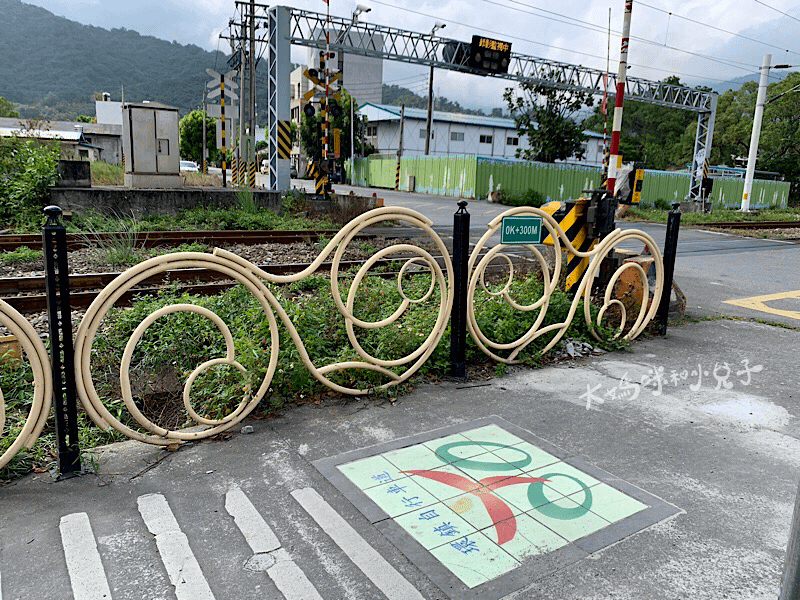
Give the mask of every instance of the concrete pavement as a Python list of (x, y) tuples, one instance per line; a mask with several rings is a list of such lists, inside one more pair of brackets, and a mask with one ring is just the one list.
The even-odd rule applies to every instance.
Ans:
[[(631, 352), (617, 352), (533, 370), (517, 370), (497, 380), (425, 384), (393, 403), (366, 398), (338, 400), (292, 409), (273, 419), (250, 421), (254, 434), (234, 433), (231, 439), (190, 444), (173, 453), (130, 442), (107, 447), (98, 455), (97, 474), (55, 483), (47, 473), (34, 475), (0, 489), (0, 576), (3, 598), (98, 598), (80, 593), (87, 582), (106, 582), (113, 599), (156, 598), (314, 598), (365, 600), (384, 598), (579, 599), (776, 598), (800, 466), (796, 363), (792, 350), (800, 345), (800, 332), (748, 322), (716, 321), (673, 327), (665, 339), (654, 338), (635, 343)], [(482, 442), (492, 452), (470, 460), (474, 468), (501, 455), (512, 464), (521, 456), (554, 456), (559, 462), (530, 473), (585, 482), (595, 501), (579, 519), (560, 521), (537, 508), (522, 511), (520, 486), (494, 487), (490, 495), (513, 508), (517, 536), (499, 547), (511, 568), (492, 579), (479, 579), (492, 568), (481, 564), (467, 572), (440, 554), (450, 546), (423, 543), (402, 528), (411, 513), (381, 516), (377, 482), (353, 484), (370, 474), (350, 467), (430, 447), (460, 439), (463, 449), (476, 445), (462, 437), (490, 424), (524, 440), (509, 457), (511, 440)], [(469, 541), (490, 539), (502, 530), (495, 525), (449, 543), (465, 551)], [(472, 511), (461, 500), (481, 498), (468, 493), (452, 506), (467, 521)], [(519, 541), (532, 542), (516, 563), (508, 558)], [(548, 499), (563, 508), (568, 500), (546, 487)], [(570, 497), (585, 507), (590, 495), (578, 488)], [(391, 473), (395, 480), (380, 485), (405, 485), (407, 474)], [(525, 526), (532, 527), (548, 540), (536, 542)], [(439, 495), (445, 486), (435, 482), (424, 489)], [(636, 514), (614, 512), (633, 503)], [(453, 517), (443, 525), (469, 527)], [(286, 577), (300, 586), (296, 591), (286, 586)], [(601, 499), (610, 492), (616, 499), (603, 505)], [(76, 538), (85, 551), (75, 557)], [(584, 524), (577, 530), (563, 529), (571, 523)], [(262, 533), (249, 540), (247, 531)]]

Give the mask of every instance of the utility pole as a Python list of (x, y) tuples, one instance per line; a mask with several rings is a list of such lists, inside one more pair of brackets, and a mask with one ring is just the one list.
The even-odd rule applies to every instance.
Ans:
[[(432, 122), (433, 98), (433, 82), (434, 66), (430, 65), (429, 75), (427, 109), (426, 128), (425, 155), (429, 155), (431, 134)], [(436, 31), (445, 27), (446, 23), (436, 22), (431, 32), (431, 39), (435, 35)]]
[(428, 90), (427, 108), (426, 129), (426, 137), (424, 154), (429, 156), (431, 135), (433, 100), (433, 74), (434, 68), (432, 64), (430, 68)]
[(401, 106), (399, 137), (398, 148), (397, 153), (396, 172), (396, 176), (395, 191), (399, 190), (400, 170), (400, 166), (403, 149), (404, 123), (404, 111), (405, 105), (404, 102)]
[(243, 176), (247, 171), (243, 159), (242, 153), (244, 133), (245, 99), (244, 100), (245, 88), (245, 73), (247, 54), (245, 50), (246, 30), (246, 23), (243, 18), (240, 24), (240, 37), (239, 44), (240, 62), (239, 67), (240, 83), (239, 81), (241, 97), (239, 99), (239, 130), (238, 141), (236, 150), (237, 162), (237, 169), (235, 175), (235, 182), (238, 186), (247, 179)]
[(207, 167), (207, 151), (206, 128), (206, 113), (207, 109), (206, 102), (206, 86), (203, 87), (203, 103), (202, 126), (202, 139), (201, 162), (201, 171), (205, 174), (208, 172)]
[(766, 94), (771, 58), (771, 54), (765, 54), (763, 58), (753, 124), (751, 136), (746, 174), (740, 211), (748, 213), (750, 204), (750, 197), (757, 155), (760, 134), (765, 103)]
[(355, 157), (354, 134), (354, 98), (350, 95), (350, 111), (351, 133), (351, 180), (350, 182), (352, 186), (355, 179)]
[[(249, 16), (250, 20), (249, 43), (249, 137), (252, 141), (252, 146), (249, 150), (248, 159), (248, 174), (253, 173), (253, 180), (255, 176), (255, 165), (250, 164), (250, 160), (255, 161), (255, 59), (255, 0), (250, 0), (250, 12)], [(248, 181), (251, 187), (255, 187), (255, 181), (250, 179), (250, 175), (248, 175)]]

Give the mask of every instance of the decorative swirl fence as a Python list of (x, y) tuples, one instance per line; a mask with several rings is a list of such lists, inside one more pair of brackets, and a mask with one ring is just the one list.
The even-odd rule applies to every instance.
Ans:
[[(432, 227), (432, 222), (412, 209), (380, 208), (367, 212), (345, 226), (303, 272), (284, 276), (272, 274), (225, 250), (216, 249), (211, 253), (174, 253), (146, 260), (118, 276), (93, 302), (80, 323), (74, 344), (75, 386), (84, 410), (95, 424), (105, 430), (112, 428), (132, 439), (159, 445), (206, 438), (227, 430), (249, 415), (267, 393), (278, 364), (279, 340), (278, 319), (284, 325), (304, 365), (316, 380), (333, 390), (354, 396), (369, 393), (371, 389), (347, 387), (333, 381), (331, 375), (350, 370), (364, 370), (379, 374), (384, 382), (377, 387), (386, 388), (406, 381), (425, 363), (440, 342), (454, 309), (454, 280), (462, 276), (467, 282), (467, 327), (477, 346), (497, 362), (516, 363), (520, 352), (542, 335), (553, 334), (543, 353), (552, 348), (564, 335), (583, 298), (584, 317), (592, 333), (612, 306), (617, 306), (622, 321), (615, 335), (631, 339), (639, 335), (656, 312), (664, 283), (663, 259), (653, 238), (640, 230), (614, 231), (589, 252), (579, 252), (551, 216), (538, 209), (524, 207), (510, 210), (493, 220), (468, 259), (466, 273), (455, 273), (447, 247)], [(102, 323), (121, 296), (151, 275), (182, 268), (212, 269), (240, 283), (256, 298), (268, 321), (269, 337), (268, 363), (263, 378), (254, 386), (247, 386), (235, 409), (218, 419), (199, 414), (193, 406), (192, 393), (196, 379), (216, 365), (227, 365), (244, 374), (247, 368), (238, 360), (232, 333), (222, 318), (205, 307), (182, 303), (163, 306), (141, 321), (126, 343), (119, 367), (119, 386), (124, 406), (141, 430), (128, 426), (108, 409), (97, 390), (92, 375), (93, 344), (102, 331)], [(225, 343), (225, 356), (207, 360), (190, 372), (183, 386), (182, 402), (193, 426), (175, 429), (162, 427), (146, 416), (137, 405), (131, 385), (131, 360), (138, 341), (159, 318), (181, 312), (197, 314), (214, 323)], [(297, 282), (315, 273), (331, 255), (330, 290), (339, 313), (344, 318), (348, 340), (360, 359), (315, 366), (294, 324), (268, 286)], [(23, 447), (31, 447), (46, 424), (54, 391), (46, 348), (27, 320), (0, 299), (0, 323), (18, 338), (35, 375), (30, 412), (21, 430), (5, 430), (5, 403), (0, 389), (0, 425), (3, 436), (16, 437), (0, 458), (1, 468)], [(516, 267), (503, 244), (488, 248), (490, 238), (498, 231), (504, 216), (530, 215), (539, 217), (555, 242), (555, 263), (552, 270), (536, 245), (525, 244), (539, 265), (544, 282), (542, 297), (529, 305), (515, 303), (510, 292)], [(647, 274), (637, 263), (625, 263), (610, 277), (596, 321), (592, 321), (589, 304), (593, 281), (603, 259), (624, 241), (637, 240), (649, 246), (654, 258), (656, 273), (653, 301), (643, 303), (632, 325), (628, 326), (624, 304), (612, 297), (617, 280), (626, 269), (634, 269), (640, 277), (646, 299), (650, 291)], [(358, 332), (392, 326), (414, 304), (433, 303), (437, 312), (433, 325), (418, 347), (404, 356), (389, 360), (372, 355), (360, 342)], [(346, 290), (340, 285), (340, 263), (348, 244), (365, 228), (388, 221), (419, 228), (440, 255), (439, 259), (421, 246), (401, 242), (378, 251), (359, 268)], [(355, 315), (356, 296), (371, 268), (379, 261), (395, 256), (403, 262), (396, 283), (402, 301), (390, 316), (376, 321), (365, 321)], [(519, 312), (540, 311), (532, 326), (516, 341), (501, 343), (489, 339), (479, 328), (474, 299), (479, 285), (492, 296), (499, 297)], [(591, 261), (563, 322), (542, 327), (552, 294), (557, 287), (562, 268), (562, 249)], [(430, 273), (430, 288), (420, 298), (411, 298), (404, 289), (404, 276), (413, 271)], [(486, 283), (487, 266), (497, 259), (508, 264), (508, 279), (500, 290), (492, 290)]]

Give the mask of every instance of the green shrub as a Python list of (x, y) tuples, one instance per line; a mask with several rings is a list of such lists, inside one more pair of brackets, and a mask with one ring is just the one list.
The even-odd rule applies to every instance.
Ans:
[(671, 203), (666, 200), (662, 198), (657, 198), (654, 204), (655, 208), (659, 209), (660, 210), (670, 210), (671, 208)]
[(0, 254), (0, 264), (7, 265), (35, 261), (41, 259), (43, 255), (43, 251), (41, 250), (32, 249), (26, 246), (22, 246), (10, 251), (5, 251)]
[(529, 189), (521, 194), (510, 194), (500, 193), (500, 202), (505, 205), (512, 206), (523, 206), (540, 207), (545, 203), (546, 199), (541, 193), (533, 189)]
[(14, 229), (39, 229), (43, 223), (42, 209), (48, 202), (49, 196), (47, 188), (56, 182), (58, 178), (57, 164), (60, 146), (56, 143), (45, 143), (14, 137), (0, 139), (0, 222), (5, 227), (9, 226)]

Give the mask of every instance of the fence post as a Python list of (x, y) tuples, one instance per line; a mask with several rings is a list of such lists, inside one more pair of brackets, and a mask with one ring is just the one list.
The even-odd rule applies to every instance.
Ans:
[(466, 335), (468, 271), (469, 247), (470, 215), (466, 209), (468, 202), (462, 200), (458, 202), (459, 209), (454, 215), (453, 238), (453, 247), (454, 293), (451, 317), (451, 331), (450, 348), (451, 372), (454, 377), (466, 378)]
[(81, 468), (76, 405), (77, 396), (74, 369), (74, 360), (67, 260), (66, 229), (60, 220), (63, 211), (57, 206), (49, 206), (44, 209), (47, 219), (42, 231), (43, 240), (51, 358), (58, 455), (59, 480), (77, 475)]
[(676, 202), (672, 204), (672, 210), (669, 212), (667, 225), (663, 259), (664, 263), (664, 285), (660, 302), (657, 314), (657, 318), (660, 328), (660, 335), (666, 335), (670, 304), (672, 286), (676, 256), (681, 214), (680, 207), (680, 203)]

